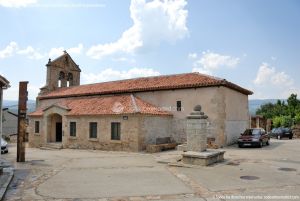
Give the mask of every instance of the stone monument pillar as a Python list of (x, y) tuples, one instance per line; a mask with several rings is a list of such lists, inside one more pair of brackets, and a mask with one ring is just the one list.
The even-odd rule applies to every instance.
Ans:
[(207, 126), (208, 126), (207, 122), (208, 116), (201, 112), (201, 105), (196, 105), (193, 112), (187, 116), (187, 150), (182, 155), (182, 162), (186, 164), (205, 166), (218, 162), (223, 161), (224, 159), (224, 155), (225, 151), (219, 150), (215, 150), (207, 149), (207, 130), (208, 132)]
[(201, 112), (201, 107), (202, 106), (198, 105), (194, 107), (194, 111), (189, 115), (187, 117), (187, 151), (192, 151), (199, 152), (206, 151), (207, 145), (207, 120), (208, 116), (203, 113), (205, 112)]

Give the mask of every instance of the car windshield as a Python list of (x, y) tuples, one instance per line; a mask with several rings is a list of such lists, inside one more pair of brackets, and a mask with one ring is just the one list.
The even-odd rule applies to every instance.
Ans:
[(259, 135), (260, 134), (260, 130), (258, 129), (248, 129), (242, 134), (246, 136)]

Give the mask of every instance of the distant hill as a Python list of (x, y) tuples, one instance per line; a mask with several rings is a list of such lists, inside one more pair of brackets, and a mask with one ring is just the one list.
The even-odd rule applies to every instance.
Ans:
[[(10, 111), (16, 114), (18, 113), (18, 101), (10, 100), (4, 100), (3, 103), (3, 108), (8, 108), (9, 110)], [(27, 104), (28, 113), (35, 111), (36, 103), (36, 101), (34, 100), (29, 100), (28, 99)]]
[(279, 100), (287, 102), (286, 101), (288, 100), (284, 99), (252, 99), (254, 100), (249, 100), (249, 111), (251, 115), (255, 115), (256, 113), (256, 111), (259, 107), (260, 109), (260, 106), (267, 103), (271, 103), (273, 104), (277, 102)]

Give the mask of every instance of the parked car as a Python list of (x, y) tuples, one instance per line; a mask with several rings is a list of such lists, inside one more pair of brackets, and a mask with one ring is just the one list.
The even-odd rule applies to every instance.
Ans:
[(238, 139), (238, 145), (240, 148), (246, 146), (253, 146), (262, 147), (265, 143), (265, 145), (269, 145), (270, 143), (270, 138), (269, 136), (264, 129), (260, 128), (252, 128), (250, 129), (246, 129), (241, 135)]
[(1, 136), (1, 154), (8, 153), (7, 143)]
[(285, 138), (287, 138), (292, 139), (293, 137), (293, 133), (291, 129), (290, 128), (286, 128), (281, 127), (277, 128), (272, 129), (271, 134), (271, 136), (276, 138), (280, 140), (280, 139)]

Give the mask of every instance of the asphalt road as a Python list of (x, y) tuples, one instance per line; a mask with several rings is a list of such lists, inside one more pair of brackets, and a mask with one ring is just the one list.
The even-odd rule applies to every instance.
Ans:
[(272, 140), (271, 145), (261, 148), (244, 148), (240, 149), (235, 146), (224, 148), (226, 161), (209, 167), (187, 168), (170, 166), (166, 164), (157, 162), (171, 161), (180, 157), (181, 152), (175, 151), (164, 152), (156, 154), (99, 151), (95, 150), (73, 150), (69, 149), (55, 150), (26, 149), (26, 163), (15, 163), (16, 151), (15, 144), (10, 145), (8, 154), (2, 156), (15, 166), (15, 176), (5, 196), (5, 200), (97, 200), (106, 201), (110, 200), (129, 201), (157, 200), (172, 201), (230, 200), (300, 200), (300, 140)]

